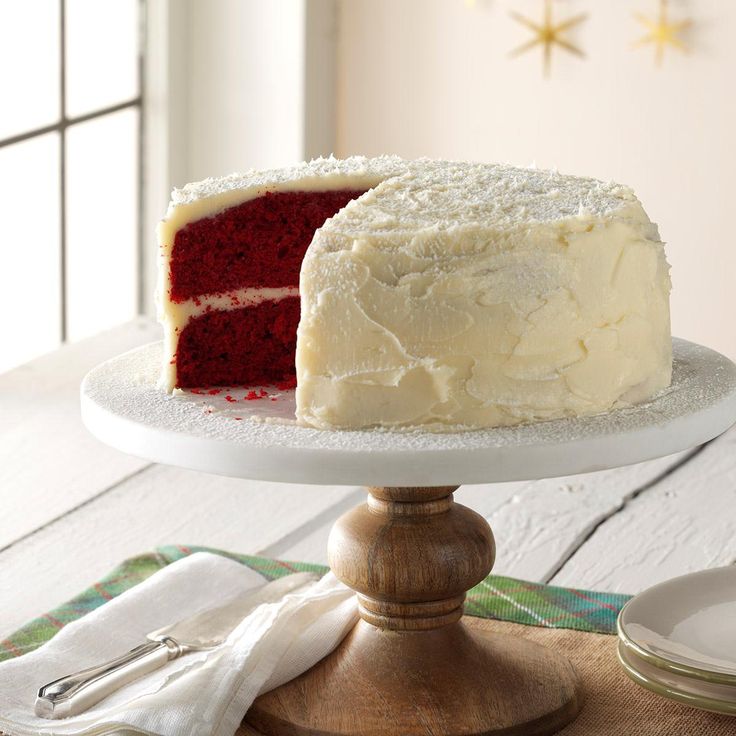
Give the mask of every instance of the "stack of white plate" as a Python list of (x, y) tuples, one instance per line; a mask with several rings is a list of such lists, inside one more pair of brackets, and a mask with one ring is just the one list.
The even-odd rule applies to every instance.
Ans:
[(709, 570), (679, 577), (657, 585), (634, 597), (622, 610), (618, 618), (618, 657), (628, 676), (642, 686), (660, 695), (697, 708), (736, 716), (736, 567)]

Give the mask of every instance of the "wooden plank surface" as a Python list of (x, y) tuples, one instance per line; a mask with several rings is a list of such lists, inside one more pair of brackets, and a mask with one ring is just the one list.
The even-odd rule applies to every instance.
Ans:
[(352, 488), (308, 486), (247, 481), (203, 474), (189, 470), (153, 465), (82, 506), (6, 549), (0, 555), (0, 639), (29, 619), (72, 597), (111, 570), (124, 559), (167, 544), (184, 544), (206, 546), (252, 554), (274, 543), (356, 490)]
[(645, 490), (690, 458), (694, 450), (646, 462), (601, 472), (529, 482), (488, 517), (497, 542), (497, 560), (493, 570), (499, 574), (548, 583), (595, 527), (616, 515), (629, 499)]
[(678, 470), (629, 502), (596, 531), (576, 552), (551, 582), (562, 585), (635, 593), (660, 581), (686, 573), (736, 563), (736, 427), (711, 443)]
[(139, 320), (61, 349), (0, 376), (0, 486), (2, 490), (3, 512), (0, 516), (0, 550), (148, 465), (146, 461), (126, 455), (104, 446), (91, 436), (81, 423), (79, 404), (79, 385), (84, 375), (95, 365), (120, 353), (159, 338), (159, 327), (146, 320)]

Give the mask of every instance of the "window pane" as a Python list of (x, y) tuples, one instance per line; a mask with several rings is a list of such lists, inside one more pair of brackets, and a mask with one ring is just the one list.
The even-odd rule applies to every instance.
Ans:
[(67, 279), (68, 337), (73, 340), (88, 336), (132, 318), (136, 313), (137, 247), (137, 200), (138, 196), (137, 141), (138, 110), (130, 109), (70, 127), (67, 132)]
[(66, 26), (67, 30), (66, 53), (67, 114), (72, 117), (135, 97), (138, 93), (137, 64), (138, 36), (138, 0), (66, 0)]
[(58, 134), (54, 133), (0, 149), (0, 209), (3, 223), (0, 235), (0, 252), (3, 258), (0, 273), (0, 373), (57, 347), (60, 341), (59, 145)]
[(0, 0), (0, 93), (0, 139), (55, 122), (59, 115), (59, 0)]

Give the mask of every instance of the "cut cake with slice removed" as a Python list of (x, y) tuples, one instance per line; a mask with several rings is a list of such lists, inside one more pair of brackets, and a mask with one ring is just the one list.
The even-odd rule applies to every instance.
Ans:
[(355, 157), (347, 160), (321, 159), (295, 167), (209, 180), (177, 190), (158, 234), (162, 255), (158, 298), (166, 335), (162, 387), (286, 383), (296, 380), (297, 419), (304, 424), (327, 429), (427, 427), (446, 431), (590, 414), (642, 401), (670, 383), (669, 270), (658, 234), (630, 188), (536, 169), (437, 161)]
[(293, 167), (268, 171), (253, 171), (191, 184), (173, 192), (171, 204), (158, 230), (159, 255), (158, 310), (164, 329), (164, 364), (160, 384), (164, 390), (219, 385), (295, 384), (295, 360), (296, 329), (299, 317), (299, 273), (303, 257), (316, 229), (349, 201), (402, 169), (402, 161), (394, 156), (377, 159), (354, 158), (347, 161), (324, 159)]

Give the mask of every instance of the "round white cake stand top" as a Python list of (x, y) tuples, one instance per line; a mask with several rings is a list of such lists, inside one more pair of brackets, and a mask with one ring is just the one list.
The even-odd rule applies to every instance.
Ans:
[(293, 421), (294, 391), (228, 389), (167, 395), (156, 386), (162, 359), (162, 343), (149, 344), (99, 365), (86, 376), (81, 387), (82, 417), (88, 429), (102, 441), (122, 451), (157, 462), (213, 473), (251, 479), (304, 483), (388, 486), (454, 485), (543, 478), (594, 471), (639, 462), (683, 450), (712, 439), (736, 422), (736, 365), (716, 351), (675, 338), (672, 386), (646, 403), (585, 418), (553, 420), (512, 427), (450, 433), (422, 431), (328, 431), (299, 426)]

